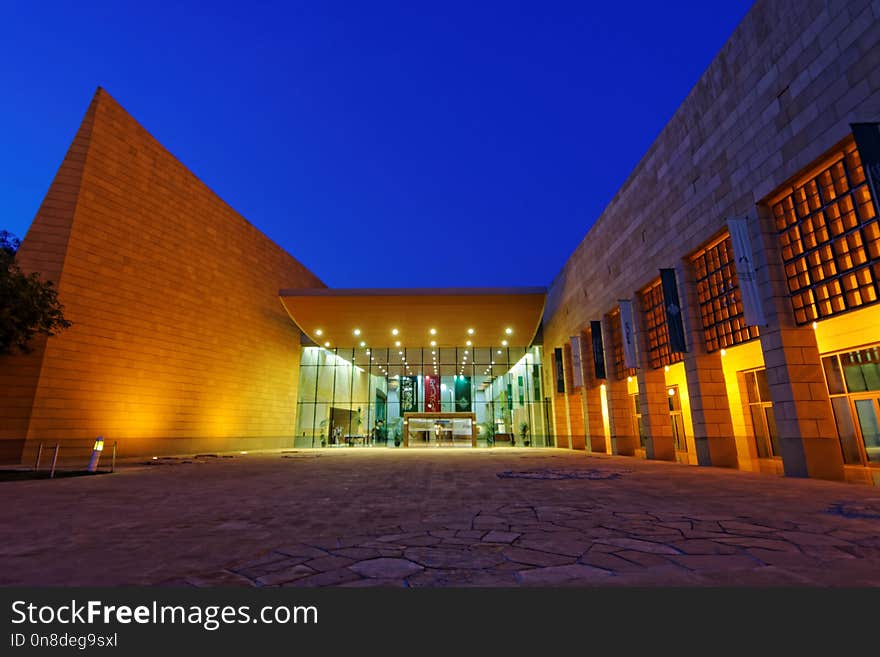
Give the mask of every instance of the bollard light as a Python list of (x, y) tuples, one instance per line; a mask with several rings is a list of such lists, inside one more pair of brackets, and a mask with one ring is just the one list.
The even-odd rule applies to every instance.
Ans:
[(95, 441), (92, 454), (89, 462), (88, 469), (89, 472), (94, 472), (96, 471), (99, 459), (104, 446), (104, 438), (100, 435)]

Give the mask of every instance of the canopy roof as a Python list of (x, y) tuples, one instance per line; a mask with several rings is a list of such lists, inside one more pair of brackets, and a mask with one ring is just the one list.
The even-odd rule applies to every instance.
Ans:
[(542, 318), (546, 289), (540, 288), (348, 289), (311, 288), (280, 290), (280, 298), (290, 316), (304, 334), (317, 344), (333, 347), (371, 347), (427, 347), (433, 341), (440, 347), (466, 346), (468, 339), (474, 347), (501, 346), (505, 340), (511, 346), (529, 346), (536, 334)]

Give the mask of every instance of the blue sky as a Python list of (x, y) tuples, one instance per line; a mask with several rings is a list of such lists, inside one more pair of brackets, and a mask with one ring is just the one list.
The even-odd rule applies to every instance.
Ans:
[(376, 2), (246, 3), (103, 3), (0, 2), (0, 122), (0, 226), (23, 237), (98, 85), (102, 86), (219, 196), (333, 287), (501, 286), (548, 285), (750, 7), (751, 2), (499, 2), (386, 3)]

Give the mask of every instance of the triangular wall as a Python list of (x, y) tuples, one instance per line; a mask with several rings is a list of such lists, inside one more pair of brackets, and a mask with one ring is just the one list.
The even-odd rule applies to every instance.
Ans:
[[(73, 327), (46, 342), (26, 429), (30, 447), (61, 441), (68, 457), (83, 453), (98, 434), (118, 442), (120, 455), (184, 453), (203, 450), (252, 449), (292, 444), (298, 375), (299, 334), (277, 298), (280, 288), (322, 286), (317, 278), (222, 201), (157, 142), (104, 91), (99, 88), (67, 159), (22, 246), (22, 263), (60, 279), (60, 297)], [(23, 426), (21, 416), (6, 423), (0, 436), (15, 441)], [(18, 362), (18, 357), (0, 361), (0, 370), (8, 371), (7, 361)]]
[[(57, 286), (60, 278), (72, 227), (99, 94), (96, 94), (48, 191), (17, 254), (16, 260), (24, 273), (39, 272), (43, 279), (53, 281)], [(46, 344), (45, 338), (38, 338), (31, 344), (31, 352), (2, 358), (0, 372), (0, 463), (15, 463), (19, 462), (26, 435)]]

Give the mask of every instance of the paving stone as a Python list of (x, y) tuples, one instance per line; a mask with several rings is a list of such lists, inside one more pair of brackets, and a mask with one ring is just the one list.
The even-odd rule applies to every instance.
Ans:
[[(291, 557), (305, 557), (314, 558), (328, 555), (327, 551), (313, 546), (301, 544), (292, 544), (275, 548), (274, 552)], [(336, 548), (336, 540), (331, 541)]]
[(380, 549), (364, 547), (349, 547), (336, 550), (333, 551), (333, 555), (345, 557), (355, 560), (360, 560), (373, 558), (381, 556)]
[(540, 534), (527, 534), (517, 539), (517, 546), (525, 548), (577, 557), (584, 553), (590, 546), (592, 542), (589, 538), (579, 534), (575, 535), (567, 533), (554, 535)]
[(319, 572), (334, 570), (349, 565), (353, 563), (353, 559), (346, 557), (332, 555), (310, 560), (304, 563), (305, 565)]
[(523, 564), (538, 566), (553, 566), (574, 563), (577, 557), (573, 556), (556, 554), (511, 546), (503, 550), (502, 554), (511, 561)]
[(642, 570), (644, 567), (638, 564), (633, 563), (615, 555), (607, 553), (590, 551), (579, 558), (577, 562), (617, 573), (635, 570)]
[(404, 554), (407, 558), (428, 568), (477, 569), (490, 568), (502, 562), (504, 557), (496, 554), (482, 553), (467, 548), (455, 550), (442, 547), (414, 547), (406, 550)]
[(337, 586), (341, 584), (361, 579), (361, 576), (348, 568), (341, 568), (320, 573), (287, 582), (282, 586), (306, 587), (329, 586)]
[(737, 547), (718, 542), (702, 539), (690, 539), (686, 540), (678, 541), (668, 544), (673, 548), (686, 554), (699, 555), (724, 554), (734, 554), (740, 551)]
[(308, 576), (315, 575), (316, 571), (302, 564), (299, 564), (286, 569), (273, 572), (257, 578), (257, 582), (261, 585), (268, 586), (282, 585)]
[(752, 569), (761, 563), (755, 559), (745, 554), (732, 554), (730, 555), (690, 555), (670, 556), (669, 559), (689, 569), (699, 571), (710, 570)]
[(510, 543), (517, 539), (520, 535), (519, 533), (493, 530), (487, 533), (482, 539), (483, 542), (496, 543)]
[(580, 586), (592, 584), (597, 581), (612, 576), (608, 571), (581, 564), (565, 565), (546, 567), (520, 571), (519, 576), (521, 582), (526, 585), (535, 586)]
[(628, 538), (617, 538), (611, 537), (597, 539), (597, 542), (615, 546), (622, 548), (657, 554), (663, 554), (670, 555), (679, 554), (679, 551), (669, 545), (636, 539)]
[(197, 587), (251, 587), (255, 586), (254, 581), (241, 575), (226, 570), (213, 573), (204, 574), (186, 577), (185, 581), (190, 584)]
[(417, 572), (424, 570), (422, 566), (406, 559), (388, 558), (377, 558), (358, 562), (353, 564), (349, 568), (361, 575), (368, 578), (403, 579)]

